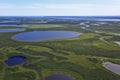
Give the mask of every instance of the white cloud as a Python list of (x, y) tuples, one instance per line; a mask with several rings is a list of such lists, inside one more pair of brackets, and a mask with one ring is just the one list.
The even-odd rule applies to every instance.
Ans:
[(42, 10), (41, 12), (41, 14), (43, 10), (43, 14), (45, 11), (46, 10), (50, 12), (46, 13), (47, 15), (49, 13), (51, 16), (52, 14), (55, 15), (119, 15), (120, 13), (120, 6), (118, 5), (101, 5), (93, 4), (95, 5), (89, 4), (43, 4), (45, 5), (41, 4), (34, 4), (26, 7), (31, 9), (35, 10), (34, 9), (38, 10)]
[(108, 5), (110, 4), (105, 5), (91, 4), (39, 4), (23, 5), (18, 5), (20, 6), (13, 4), (15, 5), (5, 4), (1, 4), (0, 2), (0, 14), (8, 13), (16, 15), (18, 14), (21, 15), (120, 15), (120, 5)]
[(91, 4), (32, 4), (34, 5), (25, 6), (25, 8), (29, 8), (38, 9), (44, 8), (47, 9), (70, 9), (83, 10), (97, 10), (95, 9), (100, 10), (98, 9), (103, 10), (113, 10), (111, 9), (116, 10), (118, 10), (120, 7), (120, 5), (101, 5), (93, 4), (95, 5)]
[(0, 9), (8, 9), (13, 8), (13, 5), (12, 5), (5, 3), (0, 3)]

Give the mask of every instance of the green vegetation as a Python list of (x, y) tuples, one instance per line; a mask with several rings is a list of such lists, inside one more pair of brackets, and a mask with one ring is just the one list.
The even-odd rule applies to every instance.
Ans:
[[(15, 41), (11, 39), (12, 36), (18, 33), (19, 32), (11, 33), (0, 33), (0, 80), (40, 80), (42, 76), (44, 78), (53, 73), (57, 72), (70, 74), (72, 76), (76, 78), (76, 80), (119, 80), (120, 76), (109, 71), (102, 67), (102, 64), (101, 57), (105, 59), (106, 61), (110, 61), (119, 64), (120, 58), (120, 46), (115, 44), (114, 41), (115, 40), (119, 41), (119, 39), (115, 37), (116, 36), (106, 33), (110, 30), (114, 33), (116, 32), (112, 29), (115, 28), (116, 30), (116, 27), (111, 27), (113, 28), (108, 30), (107, 26), (106, 28), (105, 26), (104, 33), (97, 33), (93, 31), (98, 30), (99, 30), (99, 28), (103, 30), (104, 26), (100, 27), (93, 28), (91, 31), (83, 30), (79, 27), (81, 26), (76, 26), (76, 24), (64, 24), (55, 25), (49, 24), (43, 25), (34, 25), (27, 28), (26, 27), (26, 31), (38, 30), (59, 30), (70, 31), (74, 31), (82, 33), (80, 37), (67, 39), (50, 40), (46, 41), (30, 42), (23, 42)], [(5, 60), (11, 56), (13, 56), (14, 55), (19, 55), (27, 57), (27, 61), (22, 64), (17, 65), (12, 67), (5, 64)]]
[(116, 43), (111, 42), (107, 42), (107, 43), (103, 41), (99, 40), (97, 41), (95, 41), (94, 44), (96, 47), (100, 48), (111, 51), (114, 50), (119, 50), (120, 48), (120, 47), (115, 44)]
[(56, 25), (58, 24), (54, 25), (50, 24), (44, 24), (46, 25), (43, 24), (41, 25), (33, 25), (26, 28), (31, 29), (45, 29), (57, 27), (62, 27), (62, 25)]
[(4, 79), (5, 80), (32, 80), (36, 79), (36, 74), (32, 72), (28, 71), (29, 72), (21, 72), (9, 73), (10, 74), (6, 73)]

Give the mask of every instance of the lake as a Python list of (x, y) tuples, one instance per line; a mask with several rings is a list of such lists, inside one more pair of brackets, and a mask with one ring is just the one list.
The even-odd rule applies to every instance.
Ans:
[(30, 31), (32, 32), (28, 32), (20, 33), (14, 36), (13, 37), (14, 40), (23, 41), (34, 41), (47, 40), (59, 39), (68, 38), (78, 37), (80, 34), (81, 33), (69, 31)]
[(0, 32), (6, 32), (4, 33), (13, 32), (20, 32), (25, 30), (23, 29), (0, 29)]
[(67, 74), (61, 73), (55, 73), (53, 74), (52, 74), (49, 76), (44, 79), (46, 80), (75, 80), (75, 78)]
[(9, 66), (14, 66), (22, 63), (26, 61), (26, 57), (22, 56), (13, 56), (9, 58), (4, 62)]

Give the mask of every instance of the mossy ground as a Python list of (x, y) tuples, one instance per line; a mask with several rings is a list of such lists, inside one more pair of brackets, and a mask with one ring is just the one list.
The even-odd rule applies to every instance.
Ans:
[[(28, 27), (27, 26), (26, 31), (38, 30), (57, 30), (72, 31), (76, 31), (82, 33), (79, 37), (67, 39), (51, 40), (46, 41), (30, 42), (21, 42), (12, 40), (11, 37), (18, 33), (0, 33), (0, 80), (40, 80), (40, 76), (45, 77), (52, 73), (57, 72), (61, 72), (69, 74), (76, 78), (76, 80), (119, 80), (120, 76), (113, 73), (107, 70), (102, 67), (102, 63), (100, 58), (103, 57), (108, 61), (109, 61), (120, 64), (118, 61), (120, 61), (120, 46), (115, 44), (113, 41), (116, 39), (116, 35), (106, 34), (104, 29), (104, 33), (95, 33), (94, 30), (98, 30), (99, 27), (93, 28), (94, 29), (90, 31), (82, 30), (79, 26), (71, 25), (58, 25), (63, 27), (51, 27), (53, 26), (48, 24), (46, 25)], [(26, 57), (27, 61), (22, 64), (11, 67), (6, 65), (4, 61), (9, 57), (15, 55), (21, 55)], [(119, 40), (120, 36), (117, 36), (117, 41)], [(111, 31), (115, 32), (114, 31), (113, 28)], [(108, 30), (109, 32), (108, 28), (104, 28)], [(103, 38), (101, 40), (101, 37), (105, 37)]]

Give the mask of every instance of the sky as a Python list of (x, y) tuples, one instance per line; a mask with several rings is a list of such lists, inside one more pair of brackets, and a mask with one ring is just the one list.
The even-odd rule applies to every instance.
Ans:
[(0, 16), (120, 16), (120, 0), (0, 0)]

